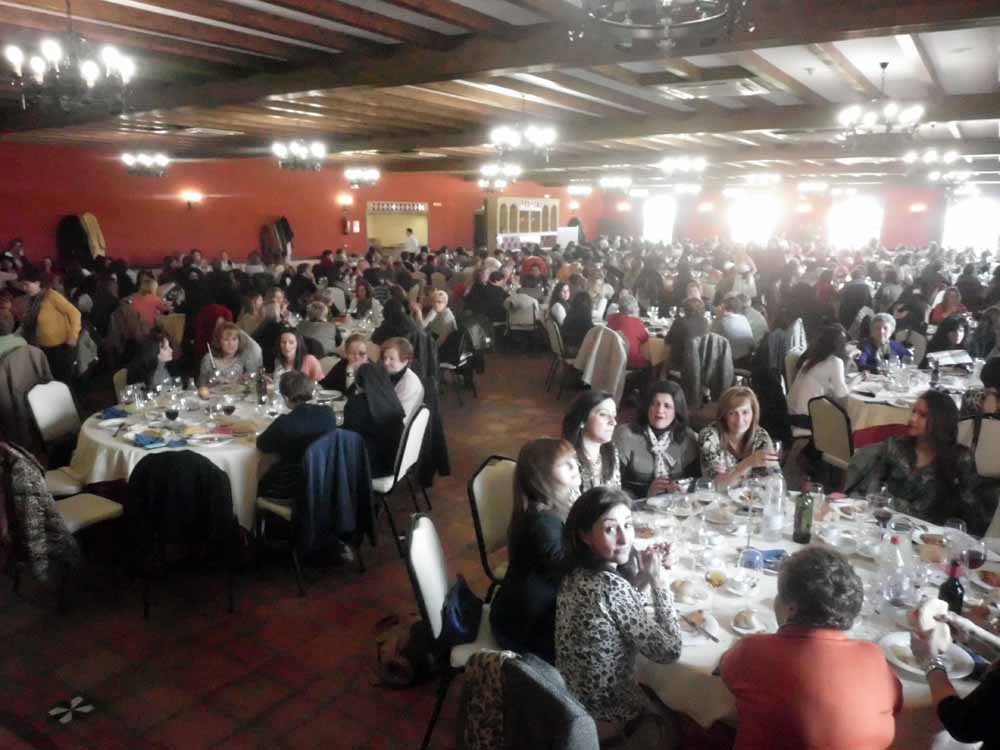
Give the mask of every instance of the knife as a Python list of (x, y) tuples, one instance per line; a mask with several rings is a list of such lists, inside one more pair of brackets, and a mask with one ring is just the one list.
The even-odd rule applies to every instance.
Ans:
[(716, 643), (720, 642), (718, 638), (710, 633), (702, 626), (696, 623), (686, 616), (682, 614), (678, 615), (683, 621), (696, 630), (707, 637), (712, 641)]

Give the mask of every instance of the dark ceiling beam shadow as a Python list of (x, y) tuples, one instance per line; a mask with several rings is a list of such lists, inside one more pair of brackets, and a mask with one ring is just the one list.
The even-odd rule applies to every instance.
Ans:
[(355, 6), (333, 0), (268, 0), (271, 4), (291, 10), (297, 11), (407, 43), (435, 50), (445, 50), (453, 48), (457, 42), (451, 36), (408, 23)]
[[(817, 107), (803, 106), (780, 107), (766, 110), (733, 110), (698, 113), (680, 117), (672, 116), (630, 117), (585, 121), (579, 118), (560, 127), (560, 141), (564, 143), (640, 137), (706, 133), (734, 133), (768, 130), (834, 130), (838, 128), (837, 117), (842, 107), (835, 105)], [(925, 102), (925, 123), (989, 119), (995, 119), (1000, 108), (1000, 93), (956, 95)], [(348, 142), (345, 147), (354, 149), (375, 148), (386, 150), (400, 150), (471, 146), (487, 142), (488, 128), (469, 130), (459, 135), (434, 137), (422, 140), (404, 139), (375, 143), (365, 140)]]
[[(325, 52), (263, 37), (219, 27), (178, 20), (165, 15), (102, 2), (98, 0), (73, 0), (74, 23), (78, 20), (119, 25), (151, 35), (164, 34), (175, 38), (212, 44), (286, 60), (315, 64), (321, 61), (328, 61), (337, 53), (333, 50)], [(18, 0), (23, 8), (44, 12), (65, 15), (65, 3), (61, 0)], [(10, 6), (1, 6), (5, 13)]]
[[(216, 0), (154, 0), (153, 4), (161, 8), (278, 35), (345, 52), (357, 52), (368, 53), (377, 52), (383, 45), (345, 33), (334, 31), (272, 13)], [(183, 19), (174, 19), (178, 23), (190, 23)], [(114, 0), (102, 0), (109, 3)]]
[[(454, 51), (419, 50), (407, 46), (382, 59), (354, 55), (330, 65), (305, 68), (281, 74), (263, 74), (235, 82), (172, 87), (171, 92), (133, 99), (134, 111), (180, 108), (206, 102), (221, 104), (242, 103), (275, 94), (365, 85), (387, 87), (507, 72), (542, 72), (567, 67), (589, 67), (664, 57), (662, 53), (620, 50), (610, 41), (589, 35), (582, 41), (568, 45), (565, 29), (548, 27), (529, 32), (509, 43), (479, 35), (467, 36)], [(1000, 20), (1000, 6), (993, 0), (875, 0), (867, 0), (862, 8), (820, 0), (799, 0), (793, 3), (762, 0), (762, 11), (757, 15), (758, 30), (755, 34), (737, 33), (732, 40), (718, 40), (711, 46), (679, 45), (670, 51), (670, 57), (698, 54), (721, 54), (734, 51), (903, 33), (997, 25)], [(95, 109), (48, 117), (31, 111), (9, 119), (5, 126), (9, 131), (61, 126), (108, 118), (104, 111)]]
[(630, 92), (608, 87), (561, 72), (543, 73), (544, 78), (562, 86), (599, 99), (635, 109), (651, 114), (674, 114), (678, 116), (683, 113), (665, 105), (665, 98), (662, 103), (657, 103), (636, 95)]
[[(476, 79), (477, 83), (490, 84), (514, 91), (526, 96), (531, 96), (539, 98), (552, 105), (561, 108), (569, 108), (604, 117), (619, 117), (630, 113), (618, 107), (578, 96), (568, 91), (561, 91), (510, 77), (490, 77)], [(640, 110), (636, 114), (641, 116), (645, 113), (640, 106), (628, 105), (635, 110)], [(518, 99), (514, 98), (510, 100), (517, 106)], [(512, 119), (516, 119), (517, 113), (511, 113)]]
[[(526, 173), (543, 174), (546, 169), (600, 168), (605, 165), (628, 165), (640, 168), (653, 166), (665, 157), (676, 155), (702, 155), (709, 159), (709, 171), (720, 168), (722, 164), (756, 161), (864, 158), (902, 157), (903, 153), (888, 153), (884, 144), (848, 149), (840, 145), (820, 143), (808, 144), (773, 145), (758, 147), (702, 149), (662, 147), (659, 153), (653, 154), (634, 151), (610, 150), (584, 155), (552, 153), (547, 162), (541, 157), (524, 158), (519, 162)], [(386, 171), (441, 172), (457, 172), (477, 170), (483, 159), (453, 157), (438, 159), (422, 159), (415, 163), (403, 160), (393, 161), (390, 155), (380, 163)], [(938, 140), (920, 142), (920, 148), (936, 147), (941, 151), (952, 149), (969, 156), (985, 156), (1000, 155), (1000, 139), (969, 140), (959, 144), (949, 137)], [(684, 175), (677, 175), (677, 181), (684, 181)], [(781, 167), (775, 164), (774, 170), (780, 171)]]
[(479, 87), (457, 82), (437, 82), (424, 87), (426, 90), (441, 92), (484, 105), (494, 110), (490, 115), (496, 120), (505, 120), (517, 121), (524, 114), (534, 117), (540, 117), (559, 122), (565, 122), (575, 118), (598, 117), (587, 112), (584, 107), (577, 107), (584, 112), (574, 112), (549, 103), (541, 103), (487, 90)]
[[(113, 44), (132, 54), (139, 60), (145, 51), (171, 55), (193, 61), (197, 60), (245, 69), (249, 72), (274, 70), (282, 61), (248, 52), (225, 49), (215, 46), (149, 34), (139, 30), (112, 25), (101, 24), (74, 18), (74, 28), (87, 38), (102, 43)], [(0, 5), (5, 25), (14, 28), (54, 33), (65, 32), (66, 26), (64, 18)], [(134, 86), (141, 86), (141, 70)]]
[(416, 12), (423, 15), (477, 32), (483, 32), (507, 38), (518, 32), (518, 27), (506, 23), (496, 18), (450, 0), (385, 0), (391, 5)]

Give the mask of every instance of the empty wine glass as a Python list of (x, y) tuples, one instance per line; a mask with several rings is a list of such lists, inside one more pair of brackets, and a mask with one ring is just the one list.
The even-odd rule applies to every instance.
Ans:
[(762, 575), (764, 567), (763, 553), (757, 549), (748, 547), (742, 550), (738, 556), (736, 566), (731, 577), (733, 591), (743, 596), (745, 601), (745, 608), (752, 609), (750, 595), (756, 588)]

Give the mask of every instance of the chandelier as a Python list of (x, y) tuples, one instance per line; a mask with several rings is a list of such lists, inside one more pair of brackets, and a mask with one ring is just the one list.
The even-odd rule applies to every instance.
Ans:
[[(587, 14), (607, 27), (620, 46), (631, 47), (637, 43), (670, 48), (678, 41), (722, 34), (731, 35), (738, 27), (752, 33), (755, 29), (751, 18), (753, 1), (748, 0), (583, 0), (582, 7)], [(582, 37), (583, 33), (571, 32), (570, 39)]]
[(293, 140), (287, 143), (281, 142), (272, 143), (272, 152), (279, 161), (279, 166), (283, 169), (289, 169), (309, 171), (321, 171), (327, 154), (326, 146), (321, 142), (317, 141), (307, 145), (301, 141)]
[(380, 178), (380, 172), (377, 168), (371, 167), (352, 167), (345, 169), (344, 175), (353, 190), (363, 186), (369, 187), (376, 184)]
[(129, 153), (123, 153), (121, 159), (130, 174), (144, 176), (163, 177), (171, 160), (163, 153), (151, 154), (140, 152), (135, 154)]
[(703, 173), (707, 167), (707, 160), (703, 157), (666, 157), (656, 164), (659, 169), (668, 174), (678, 173), (693, 174)]
[(881, 62), (881, 94), (865, 106), (857, 104), (846, 107), (838, 114), (838, 122), (844, 131), (837, 138), (842, 141), (868, 135), (888, 135), (897, 134), (911, 137), (925, 115), (924, 107), (918, 103), (906, 107), (886, 96), (885, 75), (889, 62)]
[(501, 192), (505, 189), (521, 175), (522, 169), (517, 163), (502, 162), (492, 162), (482, 165), (479, 170), (481, 177), (478, 183), (480, 188), (489, 193)]
[(568, 195), (578, 197), (586, 197), (592, 194), (593, 189), (591, 185), (587, 184), (570, 184), (567, 188)]
[(6, 45), (3, 54), (13, 73), (8, 78), (9, 86), (19, 95), (22, 111), (32, 107), (55, 107), (67, 111), (103, 103), (113, 114), (125, 110), (128, 87), (136, 71), (135, 62), (111, 46), (105, 46), (98, 57), (83, 37), (74, 31), (70, 1), (66, 0), (67, 31), (59, 38), (46, 38), (41, 41), (36, 54), (29, 54), (16, 45)]
[(623, 192), (628, 191), (632, 183), (632, 178), (628, 176), (612, 175), (606, 175), (599, 179), (599, 186), (604, 190), (618, 190)]
[(480, 178), (477, 185), (485, 192), (489, 194), (499, 193), (506, 189), (509, 185), (508, 179), (499, 178)]
[(489, 133), (490, 143), (500, 156), (512, 151), (517, 151), (523, 148), (542, 154), (547, 158), (550, 150), (557, 140), (557, 131), (551, 126), (530, 125), (524, 128), (504, 125), (493, 128)]
[(914, 150), (907, 152), (903, 157), (904, 163), (911, 167), (916, 167), (920, 165), (928, 166), (941, 165), (950, 165), (962, 158), (961, 154), (957, 151), (953, 149), (946, 151), (942, 154), (935, 148), (929, 148), (921, 152)]

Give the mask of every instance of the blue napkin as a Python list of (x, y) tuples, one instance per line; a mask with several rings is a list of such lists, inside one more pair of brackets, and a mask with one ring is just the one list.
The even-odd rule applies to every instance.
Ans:
[(187, 441), (183, 438), (179, 439), (175, 439), (168, 442), (162, 438), (149, 436), (140, 433), (134, 436), (134, 444), (138, 447), (148, 450), (164, 447), (175, 448), (183, 447), (187, 445)]
[(763, 550), (762, 555), (765, 569), (769, 571), (776, 572), (787, 555), (786, 551), (782, 549)]
[(128, 416), (128, 412), (116, 406), (112, 406), (103, 410), (101, 417), (102, 420), (124, 418)]

